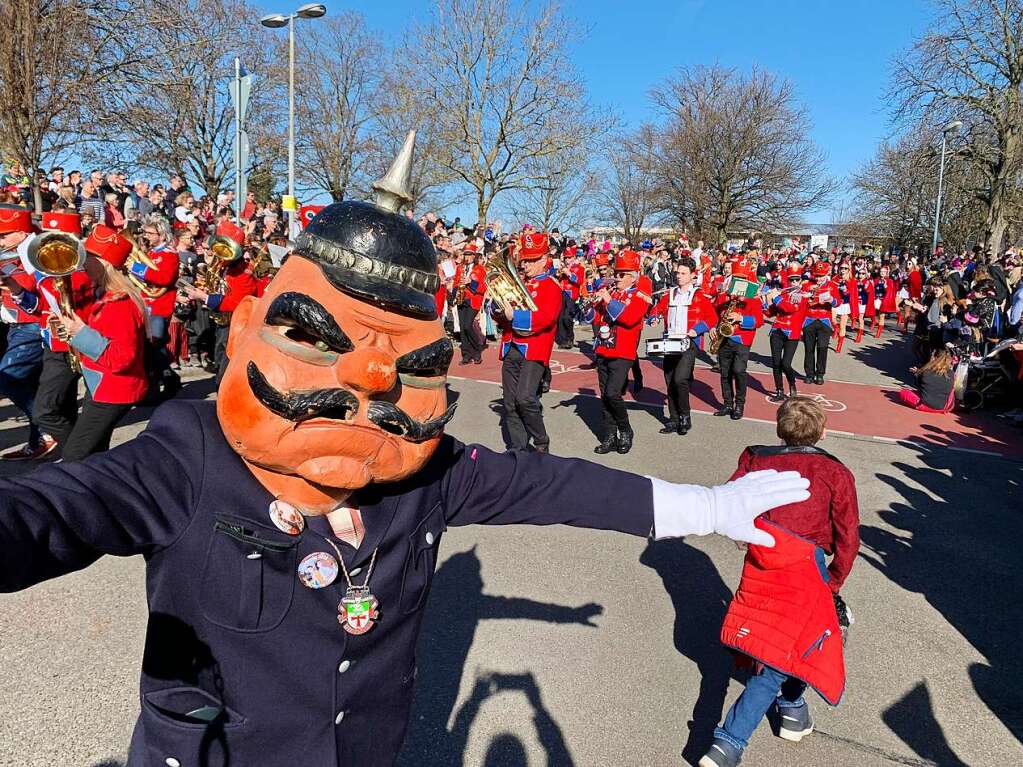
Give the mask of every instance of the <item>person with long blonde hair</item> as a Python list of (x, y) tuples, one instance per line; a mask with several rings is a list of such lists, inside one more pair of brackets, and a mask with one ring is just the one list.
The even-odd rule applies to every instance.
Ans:
[(108, 449), (112, 433), (117, 424), (146, 394), (147, 384), (144, 363), (144, 353), (148, 327), (144, 301), (138, 290), (120, 270), (131, 250), (130, 243), (110, 228), (99, 225), (85, 242), (87, 255), (84, 269), (95, 286), (96, 300), (80, 317), (77, 313), (60, 317), (71, 347), (77, 351), (87, 389), (81, 412), (62, 447), (63, 461), (74, 461)]

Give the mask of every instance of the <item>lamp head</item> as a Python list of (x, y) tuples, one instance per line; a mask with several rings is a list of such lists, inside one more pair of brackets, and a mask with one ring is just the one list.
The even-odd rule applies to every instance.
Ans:
[(289, 22), (289, 18), (282, 14), (269, 14), (264, 16), (260, 19), (260, 23), (265, 27), (272, 28), (284, 28)]
[(327, 11), (325, 5), (318, 3), (310, 3), (302, 6), (296, 11), (296, 15), (302, 18), (318, 18), (324, 16)]

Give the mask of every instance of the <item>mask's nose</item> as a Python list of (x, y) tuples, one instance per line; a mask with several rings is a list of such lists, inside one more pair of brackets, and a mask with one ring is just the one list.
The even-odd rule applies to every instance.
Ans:
[(343, 355), (343, 362), (338, 369), (338, 383), (342, 386), (370, 395), (389, 392), (396, 386), (397, 376), (394, 354), (384, 350), (370, 347), (356, 350)]

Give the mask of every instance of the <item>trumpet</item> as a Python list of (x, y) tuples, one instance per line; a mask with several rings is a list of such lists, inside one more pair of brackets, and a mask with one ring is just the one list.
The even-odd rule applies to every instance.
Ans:
[[(72, 235), (63, 232), (47, 231), (36, 236), (29, 244), (26, 255), (26, 260), (33, 270), (53, 278), (59, 312), (51, 312), (47, 322), (51, 333), (64, 343), (69, 343), (70, 339), (64, 327), (60, 322), (60, 315), (73, 316), (74, 308), (71, 297), (72, 289), (71, 274), (83, 268), (85, 260), (85, 251), (80, 240)], [(81, 361), (78, 351), (69, 345), (68, 354), (68, 365), (74, 373), (81, 373)]]
[(136, 263), (141, 263), (152, 269), (158, 268), (127, 228), (120, 232), (121, 236), (130, 242), (132, 249), (124, 265), (124, 271), (129, 280), (134, 284), (145, 297), (152, 299), (158, 298), (167, 292), (168, 287), (154, 286), (150, 285), (133, 274), (131, 270)]

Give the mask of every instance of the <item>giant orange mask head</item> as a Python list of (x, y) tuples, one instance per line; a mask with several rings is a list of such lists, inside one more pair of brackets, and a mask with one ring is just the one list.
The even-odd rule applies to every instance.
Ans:
[(325, 207), (297, 239), (295, 249), (261, 299), (246, 298), (233, 313), (227, 350), (230, 362), (218, 392), (218, 415), (225, 437), (267, 488), (310, 513), (327, 513), (350, 492), (371, 483), (396, 481), (419, 471), (434, 451), (454, 408), (447, 408), (446, 373), (453, 351), (435, 311), (436, 259), (430, 240), (413, 222), (395, 212), (405, 194), (414, 137), (412, 133), (390, 172), (376, 184), (376, 203), (342, 202)]

